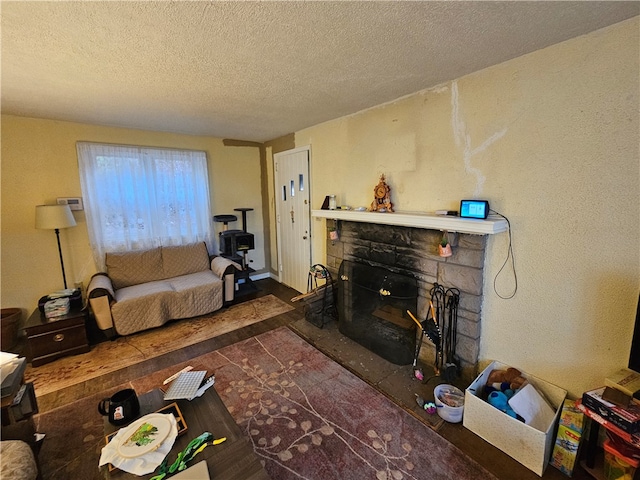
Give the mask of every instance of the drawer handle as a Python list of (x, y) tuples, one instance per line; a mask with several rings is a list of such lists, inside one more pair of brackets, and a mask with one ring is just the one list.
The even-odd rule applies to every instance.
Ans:
[(61, 342), (63, 341), (65, 337), (64, 334), (60, 333), (58, 334), (57, 334), (53, 337), (53, 341), (57, 342)]

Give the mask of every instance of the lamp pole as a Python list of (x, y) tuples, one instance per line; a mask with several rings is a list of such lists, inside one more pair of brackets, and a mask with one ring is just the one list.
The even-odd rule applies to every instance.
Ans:
[(58, 247), (61, 266), (64, 285), (64, 288), (67, 289), (67, 284), (64, 266), (63, 258), (60, 241), (59, 230), (58, 228), (55, 228), (55, 231), (57, 239), (57, 243)]

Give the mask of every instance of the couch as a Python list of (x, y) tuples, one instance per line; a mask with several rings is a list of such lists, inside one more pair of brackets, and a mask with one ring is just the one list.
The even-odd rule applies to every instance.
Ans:
[(148, 250), (106, 254), (105, 261), (107, 271), (94, 274), (87, 289), (87, 296), (98, 327), (110, 336), (115, 332), (120, 335), (127, 335), (163, 325), (170, 320), (189, 318), (210, 313), (233, 301), (235, 292), (235, 270), (242, 270), (241, 265), (221, 256), (209, 257), (205, 242), (181, 246), (159, 247)]
[(22, 440), (4, 440), (0, 442), (0, 478), (3, 480), (35, 480), (40, 478), (36, 459), (30, 446)]

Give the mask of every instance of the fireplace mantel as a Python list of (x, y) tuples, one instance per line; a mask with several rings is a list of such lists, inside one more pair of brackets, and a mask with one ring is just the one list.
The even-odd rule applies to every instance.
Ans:
[(507, 231), (507, 221), (496, 215), (491, 215), (485, 220), (470, 219), (450, 216), (438, 215), (425, 213), (401, 212), (386, 213), (350, 210), (312, 210), (312, 217), (378, 224), (403, 226), (472, 234), (495, 234)]

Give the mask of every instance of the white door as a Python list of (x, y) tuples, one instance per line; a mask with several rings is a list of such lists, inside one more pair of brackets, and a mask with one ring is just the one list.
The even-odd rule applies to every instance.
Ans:
[(310, 205), (309, 156), (309, 147), (305, 147), (275, 154), (274, 161), (278, 257), (280, 282), (303, 293), (307, 291), (308, 272), (311, 265)]

